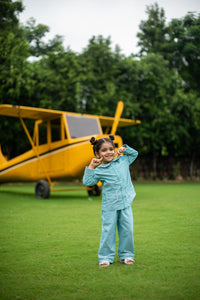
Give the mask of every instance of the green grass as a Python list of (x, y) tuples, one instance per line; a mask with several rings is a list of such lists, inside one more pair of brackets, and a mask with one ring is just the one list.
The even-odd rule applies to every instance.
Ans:
[(0, 300), (7, 300), (19, 299), (24, 300), (107, 299), (140, 299), (144, 300), (171, 299), (175, 300), (184, 299), (200, 299), (200, 225), (199, 217), (200, 199), (200, 184), (184, 184), (135, 184), (137, 195), (133, 203), (135, 248), (136, 252), (135, 265), (127, 266), (119, 263), (117, 257), (114, 264), (107, 268), (99, 269), (97, 258), (101, 227), (100, 215), (101, 211), (101, 197), (95, 197), (89, 200), (86, 191), (52, 193), (50, 200), (42, 200), (35, 198), (33, 185), (0, 185)]

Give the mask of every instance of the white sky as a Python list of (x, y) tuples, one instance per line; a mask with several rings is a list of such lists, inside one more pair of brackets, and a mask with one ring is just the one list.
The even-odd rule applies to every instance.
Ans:
[(200, 12), (200, 1), (198, 0), (138, 0), (22, 0), (23, 4), (25, 8), (22, 14), (18, 15), (21, 23), (25, 24), (30, 17), (36, 18), (36, 24), (40, 23), (49, 26), (50, 32), (46, 37), (51, 40), (56, 34), (64, 36), (64, 48), (69, 46), (72, 51), (80, 53), (86, 48), (92, 36), (102, 35), (104, 38), (111, 37), (113, 49), (117, 43), (121, 47), (121, 52), (127, 56), (138, 51), (136, 46), (138, 41), (136, 35), (139, 31), (139, 25), (141, 21), (147, 19), (146, 6), (157, 2), (160, 8), (164, 8), (167, 23), (173, 18), (180, 18), (185, 16), (188, 11)]

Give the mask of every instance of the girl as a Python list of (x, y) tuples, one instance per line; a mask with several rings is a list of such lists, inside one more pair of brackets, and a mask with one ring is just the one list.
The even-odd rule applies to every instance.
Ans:
[(116, 227), (118, 230), (119, 239), (118, 252), (118, 256), (121, 263), (128, 264), (134, 264), (134, 250), (133, 227), (133, 218), (131, 206), (133, 200), (136, 194), (132, 183), (129, 169), (129, 165), (136, 159), (138, 152), (127, 145), (124, 145), (118, 149), (115, 154), (114, 136), (108, 136), (111, 138), (104, 138), (96, 140), (93, 136), (90, 141), (93, 146), (93, 150), (96, 157), (92, 159), (88, 167), (86, 167), (83, 179), (83, 183), (88, 186), (92, 186), (101, 181), (103, 185), (102, 200), (102, 211), (101, 215), (102, 223), (102, 230), (99, 250), (98, 254), (99, 264), (100, 267), (106, 267), (113, 263), (115, 255), (115, 247)]

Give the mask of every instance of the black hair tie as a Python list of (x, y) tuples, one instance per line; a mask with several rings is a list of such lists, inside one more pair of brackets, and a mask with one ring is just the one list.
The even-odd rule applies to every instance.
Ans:
[(115, 139), (114, 135), (109, 135), (110, 140), (114, 141), (113, 140)]
[(96, 141), (94, 137), (93, 136), (90, 140), (90, 143), (93, 145), (95, 145), (97, 141)]

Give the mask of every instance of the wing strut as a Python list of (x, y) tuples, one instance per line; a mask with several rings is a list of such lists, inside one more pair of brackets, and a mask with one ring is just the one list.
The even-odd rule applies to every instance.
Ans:
[(37, 157), (43, 171), (49, 183), (51, 188), (53, 187), (55, 183), (52, 183), (52, 182), (47, 172), (44, 164), (40, 158), (40, 157), (32, 139), (26, 126), (24, 122), (24, 121), (20, 115), (19, 117), (20, 121), (28, 138), (33, 150), (35, 153)]

